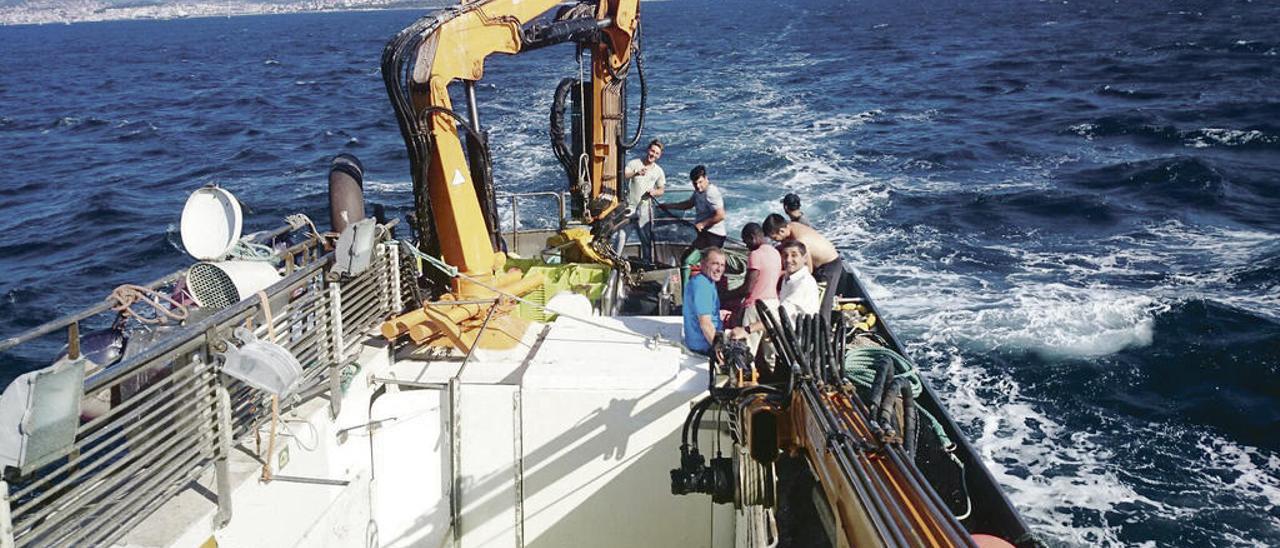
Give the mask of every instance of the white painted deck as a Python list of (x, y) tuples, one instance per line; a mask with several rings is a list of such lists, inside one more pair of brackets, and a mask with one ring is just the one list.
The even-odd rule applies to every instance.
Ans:
[[(276, 474), (350, 482), (343, 486), (257, 480), (261, 465), (247, 452), (237, 452), (232, 465), (235, 480), (232, 519), (226, 527), (215, 529), (212, 471), (129, 534), (123, 546), (198, 546), (212, 539), (220, 546), (269, 546), (656, 547), (722, 547), (735, 545), (735, 514), (732, 506), (714, 506), (707, 496), (672, 496), (668, 471), (678, 465), (679, 430), (692, 401), (704, 395), (707, 384), (705, 358), (685, 355), (677, 348), (566, 319), (545, 327), (536, 323), (521, 346), (506, 352), (477, 351), (460, 375), (460, 357), (421, 361), (404, 356), (395, 357), (375, 338), (363, 347), (359, 362), (363, 367), (344, 398), (341, 416), (331, 420), (326, 400), (318, 399), (285, 416), (274, 460), (288, 459)], [(595, 318), (598, 322), (671, 341), (680, 341), (680, 317)], [(451, 529), (451, 485), (457, 478), (458, 530)], [(415, 388), (376, 379), (438, 385), (433, 388)], [(451, 430), (452, 404), (460, 421)]]

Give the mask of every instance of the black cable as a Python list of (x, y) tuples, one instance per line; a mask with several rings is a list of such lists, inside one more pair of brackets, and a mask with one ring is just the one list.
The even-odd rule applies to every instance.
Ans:
[(569, 149), (569, 145), (565, 143), (566, 135), (564, 120), (566, 103), (572, 90), (581, 87), (581, 82), (575, 78), (564, 78), (558, 85), (554, 94), (550, 115), (550, 123), (549, 130), (553, 151), (557, 159), (565, 169), (571, 185), (577, 181), (577, 163)]
[(623, 150), (628, 150), (636, 146), (640, 141), (643, 131), (647, 108), (647, 82), (645, 76), (642, 51), (640, 38), (641, 36), (641, 28), (640, 19), (637, 17), (637, 27), (633, 47), (633, 56), (635, 63), (640, 84), (640, 104), (638, 120), (634, 135), (630, 141), (622, 144)]

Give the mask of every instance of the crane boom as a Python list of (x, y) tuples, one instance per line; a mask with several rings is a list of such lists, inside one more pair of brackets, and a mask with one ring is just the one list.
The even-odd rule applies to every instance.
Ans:
[[(493, 277), (503, 262), (489, 236), (496, 222), (481, 200), (492, 200), (492, 189), (478, 184), (472, 168), (478, 149), (488, 147), (478, 128), (465, 127), (471, 138), (465, 151), (458, 127), (468, 122), (454, 112), (449, 89), (455, 81), (478, 82), (483, 76), (485, 58), (494, 53), (516, 54), (524, 50), (572, 40), (591, 52), (592, 104), (596, 105), (587, 121), (593, 143), (588, 152), (591, 214), (600, 219), (618, 205), (618, 174), (622, 152), (617, 135), (621, 132), (622, 79), (619, 74), (628, 64), (639, 20), (637, 0), (604, 0), (584, 6), (594, 7), (593, 14), (531, 27), (532, 22), (560, 4), (557, 0), (491, 0), (461, 4), (407, 29), (389, 44), (384, 56), (384, 76), (411, 156), (419, 237), (428, 249), (471, 279)], [(485, 290), (455, 279), (452, 293), (474, 297)]]

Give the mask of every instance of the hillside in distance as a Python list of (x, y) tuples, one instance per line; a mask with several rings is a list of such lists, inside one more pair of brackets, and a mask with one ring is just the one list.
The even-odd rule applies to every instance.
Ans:
[(178, 2), (161, 0), (0, 0), (0, 25), (47, 24), (130, 19), (165, 19), (262, 14), (365, 9), (416, 8), (437, 6), (454, 3), (442, 0), (411, 1), (405, 0), (202, 0)]

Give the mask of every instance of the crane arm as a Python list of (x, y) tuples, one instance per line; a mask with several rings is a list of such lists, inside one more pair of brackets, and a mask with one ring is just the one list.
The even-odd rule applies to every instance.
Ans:
[[(594, 16), (531, 26), (533, 21), (561, 3), (556, 0), (482, 0), (447, 9), (408, 28), (389, 43), (384, 54), (384, 75), (411, 158), (420, 241), (431, 243), (444, 261), (470, 276), (491, 276), (502, 264), (489, 237), (490, 224), (498, 221), (486, 215), (482, 199), (493, 196), (478, 186), (458, 132), (460, 124), (469, 125), (453, 111), (449, 86), (458, 79), (472, 84), (483, 77), (485, 58), (494, 53), (516, 54), (522, 51), (570, 40), (578, 41), (592, 51), (592, 99), (597, 107), (588, 121), (594, 144), (589, 153), (593, 211), (599, 218), (618, 206), (617, 169), (622, 154), (617, 138), (609, 138), (621, 130), (620, 70), (625, 70), (638, 24), (638, 0), (600, 0), (594, 4)], [(474, 141), (484, 141), (477, 128), (469, 127)], [(477, 120), (472, 101), (471, 125)]]

